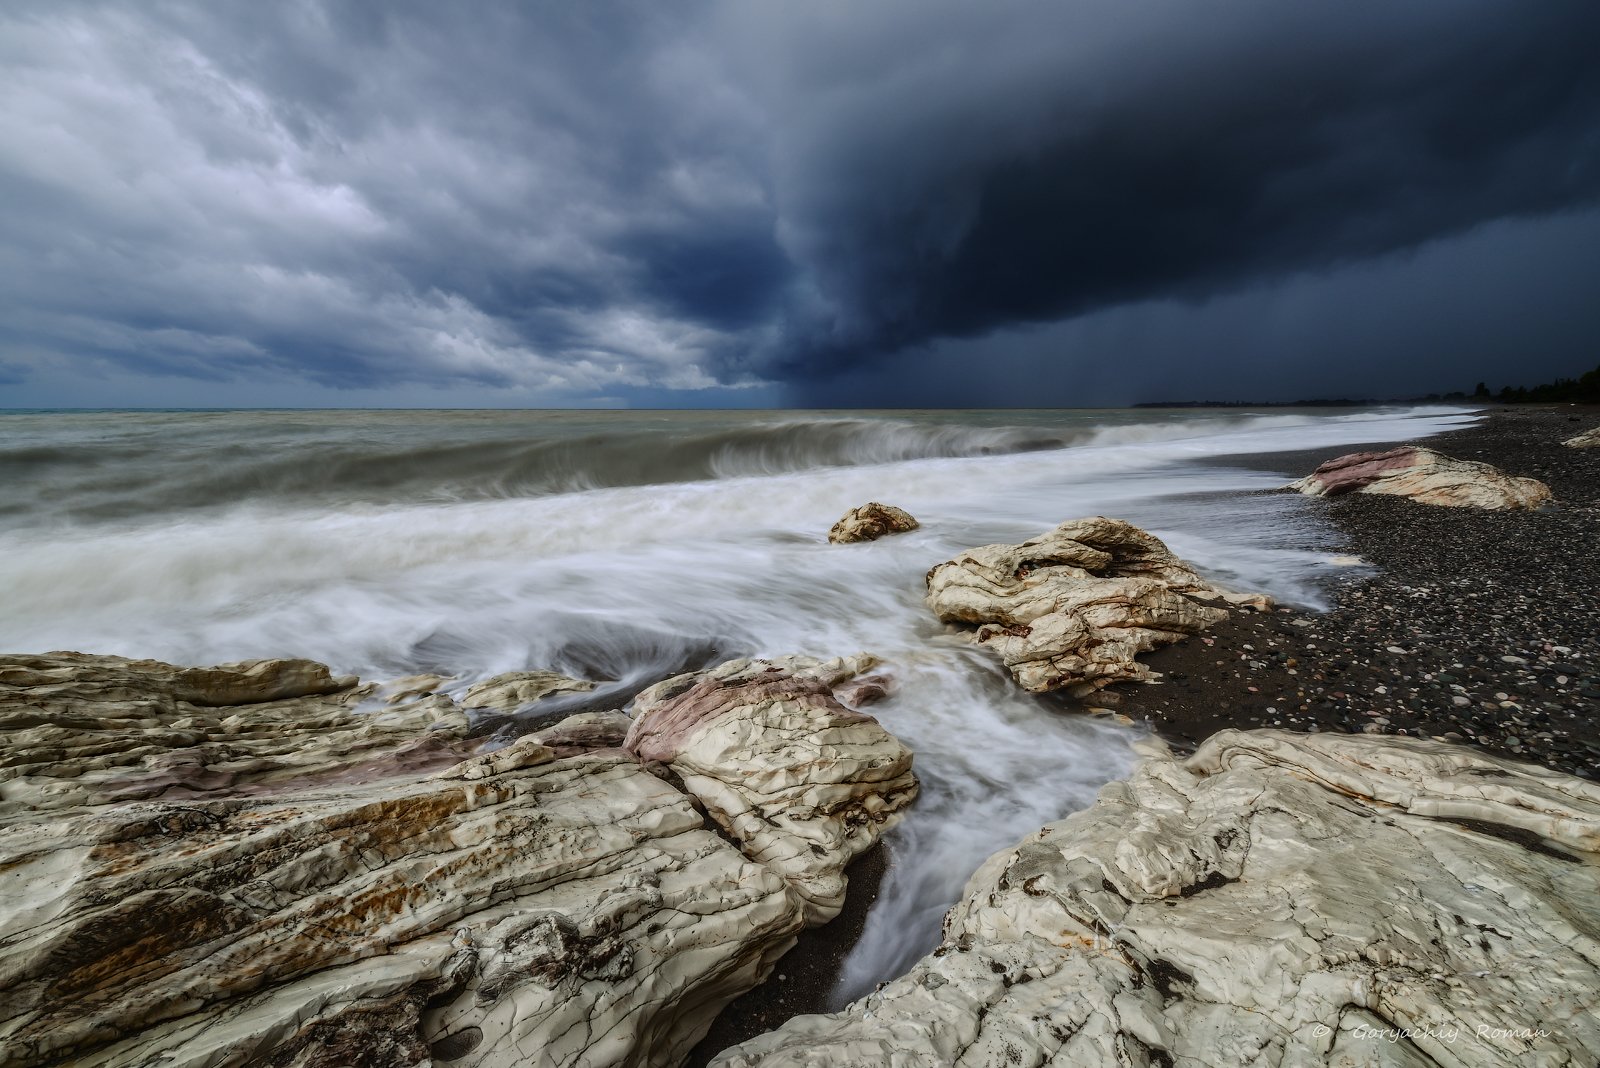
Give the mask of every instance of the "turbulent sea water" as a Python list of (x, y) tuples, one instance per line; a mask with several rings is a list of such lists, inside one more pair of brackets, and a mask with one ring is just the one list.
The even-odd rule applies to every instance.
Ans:
[[(305, 656), (371, 679), (429, 670), (459, 675), (459, 686), (509, 669), (550, 668), (605, 682), (599, 694), (618, 701), (662, 676), (739, 655), (877, 653), (899, 686), (873, 713), (915, 749), (923, 796), (890, 841), (892, 866), (835, 998), (849, 998), (902, 970), (937, 941), (940, 918), (980, 860), (1050, 820), (1088, 805), (1100, 785), (1128, 770), (1135, 730), (1061, 712), (1061, 705), (1022, 694), (983, 652), (945, 633), (921, 602), (927, 568), (969, 546), (1028, 538), (1068, 518), (1107, 513), (1147, 527), (1217, 582), (1317, 606), (1332, 542), (1303, 497), (1241, 493), (1280, 486), (1285, 478), (1214, 459), (1417, 437), (1469, 421), (1461, 411), (1434, 408), (1312, 412), (1219, 410), (787, 412), (0, 412), (0, 649), (77, 649), (200, 664), (268, 656)], [(919, 531), (863, 546), (828, 546), (824, 533), (846, 509), (871, 499), (905, 507), (924, 524)]]

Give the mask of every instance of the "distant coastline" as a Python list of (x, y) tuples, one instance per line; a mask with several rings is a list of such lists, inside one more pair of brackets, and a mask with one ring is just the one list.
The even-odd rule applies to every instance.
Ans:
[(1305, 399), (1290, 401), (1223, 401), (1219, 400), (1143, 402), (1129, 406), (1136, 409), (1269, 408), (1367, 408), (1384, 406), (1436, 404), (1465, 405), (1481, 399), (1462, 394), (1445, 395), (1431, 395), (1427, 397), (1383, 400), (1369, 398), (1365, 399), (1334, 398), (1328, 399)]
[(1600, 403), (1600, 365), (1575, 379), (1560, 379), (1531, 387), (1505, 385), (1497, 392), (1491, 392), (1486, 382), (1479, 382), (1472, 393), (1456, 392), (1399, 398), (1327, 398), (1286, 401), (1160, 401), (1135, 404), (1133, 408), (1291, 408), (1364, 407), (1404, 404), (1450, 404), (1483, 405), (1538, 403)]

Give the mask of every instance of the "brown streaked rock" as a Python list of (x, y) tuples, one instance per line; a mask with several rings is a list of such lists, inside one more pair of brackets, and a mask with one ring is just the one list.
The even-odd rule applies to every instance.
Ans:
[[(619, 751), (554, 758), (547, 747), (529, 741), (466, 763), (458, 775), (312, 791), (294, 798), (239, 798), (90, 807), (12, 822), (0, 830), (0, 866), (9, 880), (0, 914), (0, 1063), (10, 1067), (163, 1063), (178, 1068), (224, 1063), (425, 1065), (430, 1057), (471, 1050), (473, 1064), (511, 1068), (537, 1048), (540, 1064), (673, 1064), (693, 1046), (723, 1003), (757, 983), (802, 928), (804, 908), (786, 881), (708, 830), (690, 799)], [(339, 1061), (340, 1051), (365, 1050), (358, 1061)]]
[(833, 543), (851, 543), (874, 540), (889, 535), (917, 529), (919, 525), (916, 519), (900, 508), (875, 502), (870, 502), (847, 512), (829, 531), (828, 540)]
[[(915, 789), (905, 748), (831, 695), (872, 663), (871, 659), (742, 661), (661, 684), (640, 699), (655, 770), (621, 745), (637, 724), (618, 711), (583, 713), (474, 756), (464, 713), (423, 679), (216, 708), (177, 698), (184, 670), (150, 662), (57, 654), (0, 659), (0, 720), (21, 741), (4, 752), (0, 845), (0, 1066), (161, 1064), (173, 1068), (244, 1064), (321, 1068), (358, 1064), (397, 1068), (458, 1061), (484, 1067), (679, 1064), (726, 1002), (762, 981), (802, 928), (832, 916), (847, 862), (892, 823)], [(407, 690), (429, 695), (394, 707), (384, 701)]]

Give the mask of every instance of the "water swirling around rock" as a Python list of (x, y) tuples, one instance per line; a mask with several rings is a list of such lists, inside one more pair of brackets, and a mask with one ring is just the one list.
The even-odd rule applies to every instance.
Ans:
[[(639, 688), (672, 673), (744, 655), (875, 653), (886, 662), (897, 689), (872, 712), (915, 751), (921, 799), (889, 838), (893, 864), (838, 992), (844, 998), (900, 972), (938, 940), (938, 921), (978, 863), (996, 849), (1090, 802), (1100, 785), (1130, 768), (1132, 730), (1059, 714), (1017, 690), (987, 654), (946, 633), (922, 602), (927, 568), (977, 544), (1020, 541), (1073, 516), (1113, 514), (1149, 529), (1218, 584), (1316, 604), (1328, 540), (1304, 498), (1240, 493), (1282, 485), (1281, 475), (1210, 463), (1210, 457), (1410, 439), (1461, 423), (1464, 413), (1426, 409), (1341, 413), (1050, 412), (785, 414), (753, 413), (97, 413), (0, 416), (9, 511), (0, 515), (0, 587), (8, 591), (0, 647), (23, 650), (71, 648), (203, 665), (267, 656), (306, 657), (367, 679), (443, 671), (458, 689), (509, 670), (550, 669), (597, 682), (597, 689), (560, 700), (614, 708)], [(828, 546), (824, 534), (845, 509), (878, 498), (915, 514), (920, 529), (867, 545)]]

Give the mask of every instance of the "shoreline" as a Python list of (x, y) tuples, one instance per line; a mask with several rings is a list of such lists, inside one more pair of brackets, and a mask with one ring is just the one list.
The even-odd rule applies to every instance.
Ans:
[[(1194, 638), (1156, 651), (1143, 660), (1166, 677), (1155, 686), (1120, 685), (1086, 703), (1104, 705), (1148, 726), (1171, 745), (1187, 750), (1224, 727), (1276, 727), (1307, 732), (1380, 733), (1438, 738), (1594, 779), (1600, 774), (1600, 561), (1600, 454), (1563, 446), (1560, 442), (1600, 422), (1600, 405), (1493, 408), (1475, 425), (1411, 442), (1543, 480), (1553, 488), (1557, 502), (1535, 512), (1493, 512), (1422, 505), (1397, 497), (1355, 494), (1319, 501), (1345, 552), (1371, 565), (1332, 586), (1328, 612), (1281, 608), (1271, 614), (1239, 614)], [(1297, 478), (1331, 456), (1374, 446), (1230, 458), (1241, 465)]]
[[(1142, 723), (1182, 754), (1222, 728), (1274, 727), (1296, 732), (1390, 734), (1461, 743), (1504, 757), (1600, 780), (1600, 731), (1592, 717), (1600, 702), (1600, 450), (1568, 450), (1561, 441), (1600, 423), (1600, 405), (1491, 410), (1479, 423), (1414, 442), (1548, 482), (1557, 501), (1536, 512), (1488, 512), (1427, 506), (1397, 497), (1358, 495), (1304, 502), (1318, 520), (1303, 546), (1358, 555), (1367, 565), (1330, 580), (1327, 612), (1280, 607), (1265, 613), (1242, 611), (1199, 634), (1141, 658), (1164, 677), (1158, 685), (1121, 684), (1076, 702), (1058, 694), (1037, 703), (1041, 716), (1115, 713), (1124, 723)], [(805, 930), (764, 982), (726, 1006), (683, 1063), (703, 1065), (725, 1050), (805, 1015), (826, 1012), (844, 961), (856, 944), (894, 856), (893, 844), (880, 841), (850, 864), (842, 912), (829, 923)], [(1337, 454), (1402, 443), (1389, 442), (1209, 459), (1205, 462), (1272, 472), (1287, 482)], [(536, 722), (547, 727), (583, 711), (604, 720), (613, 696), (582, 693), (563, 698)], [(599, 737), (559, 742), (530, 736), (556, 756), (581, 756), (601, 743)], [(307, 693), (316, 699), (342, 692), (318, 681)], [(521, 774), (522, 764), (508, 763), (492, 773)], [(996, 836), (995, 850), (1013, 844)], [(1285, 491), (1257, 489), (1249, 497)]]
[[(1353, 495), (1316, 502), (1341, 552), (1360, 556), (1367, 565), (1335, 584), (1327, 613), (1281, 608), (1269, 614), (1242, 612), (1198, 635), (1140, 658), (1167, 677), (1156, 685), (1121, 684), (1079, 703), (1060, 698), (1060, 715), (1079, 715), (1103, 705), (1149, 727), (1178, 752), (1189, 752), (1207, 737), (1226, 728), (1278, 727), (1309, 732), (1388, 733), (1458, 741), (1506, 757), (1600, 779), (1600, 726), (1581, 714), (1583, 701), (1600, 710), (1600, 632), (1600, 562), (1600, 454), (1564, 447), (1561, 441), (1600, 422), (1600, 406), (1489, 409), (1478, 423), (1415, 441), (1372, 442), (1319, 450), (1234, 455), (1205, 461), (1281, 473), (1286, 484), (1336, 455), (1415, 443), (1545, 480), (1556, 490), (1557, 505), (1537, 513), (1497, 513), (1423, 505), (1396, 497)], [(827, 1012), (832, 987), (874, 900), (888, 847), (882, 844), (850, 869), (851, 887), (844, 912), (827, 926), (806, 933), (769, 980), (730, 1004), (685, 1066), (699, 1068), (724, 1048), (775, 1028), (794, 1016)], [(1512, 574), (1492, 549), (1514, 525), (1517, 543), (1550, 545), (1553, 539), (1588, 536), (1560, 559), (1567, 570), (1594, 576), (1586, 584), (1575, 577), (1563, 582), (1563, 602), (1545, 615), (1565, 614), (1569, 632), (1592, 632), (1552, 658), (1539, 648), (1526, 667), (1498, 659), (1527, 649), (1531, 639), (1512, 636), (1539, 628), (1539, 606), (1527, 603), (1529, 576)], [(1435, 544), (1442, 532), (1454, 532), (1455, 560), (1498, 588), (1496, 573), (1522, 582), (1510, 585), (1514, 608), (1485, 641), (1507, 651), (1473, 654), (1471, 627), (1437, 627), (1432, 646), (1408, 632), (1410, 621), (1442, 617), (1437, 609), (1462, 591), (1444, 582), (1444, 558), (1404, 552), (1411, 543)], [(1493, 716), (1476, 702), (1464, 709), (1452, 701), (1451, 666), (1469, 692), (1495, 702)], [(1554, 670), (1538, 672), (1538, 656), (1579, 669), (1562, 687)], [(1285, 698), (1309, 685), (1329, 692), (1289, 703)], [(1496, 693), (1519, 698), (1517, 709), (1501, 709)], [(1478, 719), (1467, 733), (1452, 723), (1464, 714)], [(1583, 696), (1581, 679), (1597, 689), (1593, 699)], [(1560, 712), (1537, 707), (1548, 699)], [(858, 879), (872, 888), (858, 893)]]

